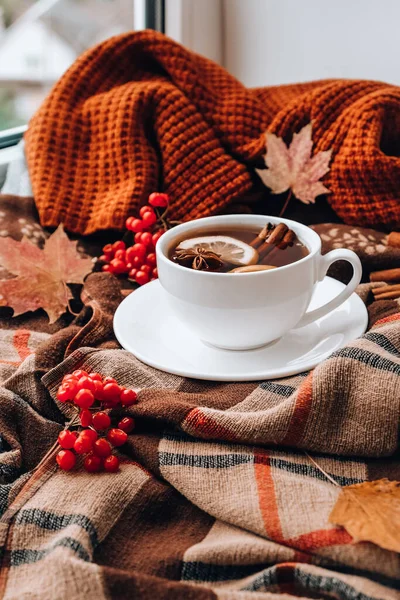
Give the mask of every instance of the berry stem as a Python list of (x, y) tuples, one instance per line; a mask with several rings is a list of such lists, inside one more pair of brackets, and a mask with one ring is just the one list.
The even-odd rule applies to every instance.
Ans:
[(58, 441), (57, 439), (54, 443), (41, 460), (38, 464), (34, 467), (33, 472), (37, 471), (45, 462), (54, 452), (57, 449), (58, 445)]
[(167, 231), (169, 228), (169, 223), (167, 219), (166, 218), (167, 215), (169, 210), (169, 206), (167, 206), (164, 211), (160, 214), (159, 215), (157, 210), (157, 216), (158, 218), (157, 223), (161, 223), (163, 226), (165, 231)]
[[(32, 472), (34, 472), (38, 470), (47, 460), (54, 452), (58, 447), (58, 441), (57, 439), (40, 461), (34, 468)], [(69, 427), (73, 426), (77, 424), (78, 424), (77, 417), (75, 414), (70, 421), (65, 424), (64, 429), (65, 430), (69, 429)]]

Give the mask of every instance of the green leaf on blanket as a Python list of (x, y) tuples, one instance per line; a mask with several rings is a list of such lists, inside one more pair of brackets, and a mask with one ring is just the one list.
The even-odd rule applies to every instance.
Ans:
[(64, 231), (63, 226), (59, 225), (57, 229), (46, 241), (43, 250), (39, 248), (25, 237), (19, 242), (11, 238), (0, 238), (0, 262), (5, 269), (16, 277), (0, 280), (0, 305), (13, 307), (15, 316), (42, 308), (47, 312), (51, 324), (54, 322), (66, 311), (69, 301), (73, 297), (67, 283), (82, 284), (84, 278), (92, 269), (93, 265), (90, 258), (81, 258), (76, 248), (77, 243), (70, 240)]
[(330, 522), (345, 528), (355, 541), (368, 541), (388, 550), (400, 552), (400, 482), (383, 479), (375, 481), (367, 482), (344, 487), (341, 492), (329, 518)]
[(275, 194), (280, 194), (288, 190), (292, 191), (296, 198), (307, 204), (314, 203), (317, 196), (329, 193), (329, 190), (318, 180), (329, 171), (329, 166), (332, 150), (318, 152), (311, 157), (313, 144), (312, 137), (312, 124), (308, 123), (299, 133), (293, 135), (293, 138), (288, 148), (282, 139), (274, 134), (267, 132), (266, 137), (267, 154), (263, 158), (268, 169), (256, 170), (265, 185)]

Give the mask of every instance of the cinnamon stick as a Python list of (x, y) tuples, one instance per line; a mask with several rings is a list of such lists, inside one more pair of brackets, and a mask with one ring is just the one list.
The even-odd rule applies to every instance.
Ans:
[(397, 248), (400, 248), (400, 232), (391, 232), (388, 237), (387, 240), (388, 247), (389, 246)]
[(289, 230), (287, 226), (283, 223), (278, 224), (272, 232), (265, 241), (258, 249), (259, 256), (259, 260), (263, 260), (267, 256), (268, 256), (272, 249), (282, 242), (284, 237)]
[(294, 231), (289, 229), (285, 235), (284, 236), (281, 242), (277, 246), (277, 248), (284, 250), (285, 249), (289, 246), (293, 245), (293, 244), (297, 237)]
[(370, 282), (377, 282), (382, 281), (390, 283), (400, 283), (400, 268), (394, 268), (396, 269), (391, 269), (372, 272), (370, 274)]
[(253, 248), (257, 249), (262, 245), (269, 233), (273, 228), (273, 225), (269, 222), (260, 232), (257, 236), (250, 244)]
[(371, 289), (374, 295), (384, 293), (386, 293), (390, 291), (399, 291), (400, 294), (400, 284), (397, 284), (393, 285), (387, 285)]
[(400, 291), (389, 291), (386, 293), (381, 293), (373, 296), (375, 300), (390, 299), (395, 299), (400, 297)]
[(268, 254), (270, 262), (274, 260), (276, 255), (280, 253), (278, 252), (285, 249), (289, 246), (293, 245), (293, 244), (297, 237), (294, 231), (289, 229), (288, 231), (283, 238), (281, 242), (276, 247), (275, 245), (274, 249)]

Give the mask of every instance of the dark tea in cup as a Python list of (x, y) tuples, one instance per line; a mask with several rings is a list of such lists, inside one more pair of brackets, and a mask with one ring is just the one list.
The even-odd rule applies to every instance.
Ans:
[(308, 255), (308, 249), (298, 238), (295, 232), (283, 223), (274, 224), (268, 223), (261, 229), (257, 230), (253, 227), (200, 228), (196, 231), (191, 231), (190, 236), (177, 238), (171, 248), (168, 256), (172, 261), (191, 269), (224, 273), (241, 273), (261, 271), (281, 267), (298, 261)]

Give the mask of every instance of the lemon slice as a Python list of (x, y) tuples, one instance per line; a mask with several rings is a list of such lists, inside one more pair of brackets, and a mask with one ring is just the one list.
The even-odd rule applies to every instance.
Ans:
[(254, 264), (256, 265), (251, 265), (240, 267), (238, 267), (228, 272), (231, 273), (244, 273), (257, 272), (271, 270), (277, 268), (276, 266), (268, 265), (260, 265)]
[(211, 235), (188, 239), (181, 242), (178, 248), (186, 250), (200, 248), (218, 254), (223, 261), (234, 265), (245, 266), (257, 263), (259, 256), (257, 250), (248, 244), (232, 237), (226, 236)]

